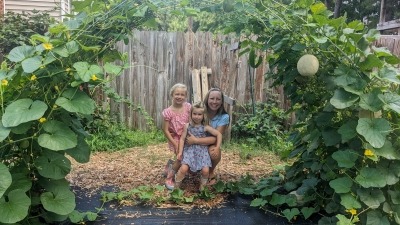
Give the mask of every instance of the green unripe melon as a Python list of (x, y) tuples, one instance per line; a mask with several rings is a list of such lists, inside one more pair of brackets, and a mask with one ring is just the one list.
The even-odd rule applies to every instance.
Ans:
[(319, 68), (319, 62), (317, 58), (313, 55), (309, 54), (305, 54), (307, 55), (304, 55), (298, 60), (297, 65), (297, 69), (301, 76), (312, 76), (316, 74)]
[(20, 147), (24, 149), (28, 148), (30, 143), (28, 140), (24, 140), (20, 143)]

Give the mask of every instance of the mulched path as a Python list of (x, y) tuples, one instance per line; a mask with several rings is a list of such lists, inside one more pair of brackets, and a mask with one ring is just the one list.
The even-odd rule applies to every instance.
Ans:
[[(127, 191), (142, 185), (150, 186), (163, 185), (165, 179), (163, 175), (164, 168), (166, 161), (174, 155), (169, 151), (166, 144), (161, 144), (152, 146), (131, 148), (115, 152), (97, 152), (92, 154), (90, 162), (83, 164), (77, 163), (71, 159), (72, 163), (72, 172), (66, 177), (72, 186), (77, 186), (82, 189), (86, 190), (87, 193), (99, 191), (102, 187), (111, 186), (121, 190)], [(273, 169), (273, 166), (281, 162), (278, 157), (271, 153), (259, 156), (253, 156), (245, 160), (241, 159), (238, 153), (231, 151), (222, 150), (222, 159), (217, 168), (217, 175), (219, 179), (225, 182), (238, 180), (244, 175), (249, 174), (256, 180), (262, 177), (268, 176)], [(210, 208), (217, 207), (223, 203), (226, 195), (220, 194), (211, 201), (206, 202), (202, 201), (193, 204), (200, 207)], [(197, 180), (196, 179), (185, 179), (182, 187), (187, 195), (196, 190)], [(160, 207), (172, 207), (168, 204)]]

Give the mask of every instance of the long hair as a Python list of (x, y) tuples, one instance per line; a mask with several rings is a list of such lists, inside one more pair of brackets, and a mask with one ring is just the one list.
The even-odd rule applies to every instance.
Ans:
[(196, 109), (202, 109), (203, 111), (203, 120), (201, 122), (202, 125), (208, 124), (209, 123), (207, 114), (206, 113), (205, 104), (202, 103), (204, 102), (197, 102), (193, 104), (191, 108), (191, 113), (190, 117), (192, 124), (193, 122), (192, 118), (192, 114), (195, 108)]
[(211, 88), (209, 90), (205, 96), (203, 101), (205, 106), (206, 111), (206, 115), (209, 111), (208, 101), (209, 97), (209, 96), (212, 91), (217, 91), (219, 92), (221, 96), (221, 100), (222, 102), (220, 107), (217, 111), (217, 115), (226, 114), (228, 114), (226, 110), (225, 111), (224, 102), (224, 95), (222, 91), (218, 88)]

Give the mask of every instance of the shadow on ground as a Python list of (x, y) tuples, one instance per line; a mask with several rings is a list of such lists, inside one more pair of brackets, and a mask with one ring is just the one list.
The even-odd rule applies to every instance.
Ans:
[[(219, 225), (283, 225), (309, 225), (314, 223), (307, 221), (298, 221), (295, 223), (289, 223), (285, 218), (279, 217), (273, 214), (254, 207), (250, 207), (250, 200), (246, 196), (236, 195), (232, 195), (220, 208), (208, 209), (191, 209), (190, 211), (178, 208), (158, 208), (147, 206), (116, 206), (115, 203), (108, 203), (104, 205), (104, 209), (101, 213), (97, 221), (85, 223), (89, 225), (142, 225), (140, 224), (153, 225), (163, 224), (170, 225), (186, 225), (196, 224)], [(97, 208), (101, 207), (100, 194), (96, 193), (91, 195), (76, 187), (73, 187), (76, 197), (77, 211), (93, 211)], [(111, 191), (108, 188), (104, 191)]]

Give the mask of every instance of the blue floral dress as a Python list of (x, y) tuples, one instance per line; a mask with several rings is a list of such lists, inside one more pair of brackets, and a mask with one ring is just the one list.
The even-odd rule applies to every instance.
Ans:
[[(184, 145), (182, 164), (184, 164), (188, 165), (191, 171), (194, 172), (200, 171), (203, 167), (211, 167), (212, 165), (210, 156), (208, 150), (208, 146), (206, 145), (198, 145), (195, 144), (191, 145)], [(188, 130), (188, 134), (189, 132), (193, 135), (198, 138), (207, 136), (205, 129), (203, 125), (195, 127), (190, 124), (189, 123)]]

